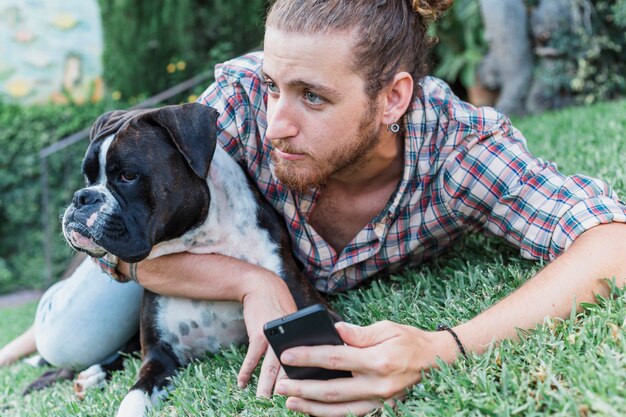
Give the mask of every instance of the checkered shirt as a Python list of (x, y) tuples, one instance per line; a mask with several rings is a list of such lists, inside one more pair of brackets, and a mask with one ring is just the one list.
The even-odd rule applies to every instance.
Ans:
[[(218, 141), (254, 178), (262, 194), (285, 219), (296, 257), (304, 266), (304, 272), (320, 291), (331, 293), (348, 290), (378, 273), (391, 273), (405, 266), (417, 265), (439, 254), (465, 234), (479, 230), (498, 236), (518, 247), (523, 258), (552, 260), (565, 250), (581, 233), (598, 224), (626, 221), (626, 207), (606, 184), (596, 179), (580, 175), (565, 176), (558, 172), (555, 165), (535, 157), (528, 152), (525, 139), (505, 116), (488, 107), (477, 108), (458, 99), (443, 81), (429, 76), (420, 81), (421, 88), (403, 120), (405, 136), (403, 177), (383, 211), (368, 223), (339, 254), (307, 222), (323, 189), (316, 189), (300, 194), (287, 188), (275, 178), (270, 154), (272, 147), (265, 137), (267, 122), (266, 112), (267, 94), (262, 75), (262, 53), (253, 53), (216, 66), (214, 82), (198, 101), (219, 110)], [(115, 266), (104, 259), (99, 264), (111, 274), (115, 274)]]
[(266, 108), (267, 96), (262, 74), (262, 53), (253, 53), (216, 66), (215, 81), (198, 100), (203, 103), (220, 111), (218, 122), (220, 143), (234, 158), (245, 166), (264, 196), (285, 219), (291, 237), (295, 255), (304, 265), (304, 272), (320, 291), (332, 293), (349, 289), (380, 272), (393, 272), (401, 267), (418, 264), (439, 254), (466, 233), (480, 230), (499, 236), (519, 248), (523, 258), (551, 260), (564, 251), (577, 236), (595, 225), (612, 222), (626, 222), (626, 207), (604, 182), (581, 175), (565, 176), (558, 172), (555, 165), (532, 156), (527, 149), (525, 138), (511, 124), (508, 118), (491, 108), (476, 108), (458, 99), (444, 82), (430, 76), (420, 81), (421, 89), (403, 120), (405, 134), (404, 167), (402, 179), (384, 210), (357, 234), (341, 253), (337, 253), (307, 222), (323, 189), (316, 189), (300, 194), (287, 188), (275, 178), (270, 154), (272, 147), (265, 137), (267, 125)]

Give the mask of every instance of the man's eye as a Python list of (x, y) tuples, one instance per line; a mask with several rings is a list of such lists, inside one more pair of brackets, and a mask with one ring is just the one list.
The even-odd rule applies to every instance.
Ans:
[(325, 102), (323, 98), (311, 91), (306, 91), (305, 93), (305, 97), (308, 102), (312, 104), (321, 104)]
[(138, 174), (137, 173), (129, 172), (122, 172), (119, 177), (122, 182), (131, 182), (135, 180), (138, 176)]
[(273, 93), (277, 93), (279, 92), (278, 88), (274, 82), (270, 81), (266, 81), (266, 84), (269, 92)]

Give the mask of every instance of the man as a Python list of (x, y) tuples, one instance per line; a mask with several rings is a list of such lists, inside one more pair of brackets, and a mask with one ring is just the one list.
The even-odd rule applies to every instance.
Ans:
[(116, 271), (136, 277), (143, 286), (163, 295), (242, 301), (250, 345), (239, 375), (239, 385), (244, 387), (264, 353), (257, 393), (267, 397), (274, 391), (288, 396), (288, 408), (316, 415), (364, 414), (403, 395), (404, 391), (419, 381), (423, 371), (435, 365), (436, 356), (450, 363), (464, 350), (481, 354), (491, 342), (516, 337), (516, 328), (532, 328), (547, 316), (568, 316), (573, 303), (594, 302), (594, 294), (608, 294), (603, 278), (615, 277), (619, 286), (624, 286), (626, 274), (626, 208), (602, 182), (580, 176), (564, 177), (551, 165), (530, 156), (520, 133), (511, 126), (507, 118), (490, 109), (476, 109), (458, 100), (442, 81), (423, 76), (427, 49), (426, 20), (449, 6), (447, 1), (278, 0), (268, 14), (264, 54), (252, 54), (217, 67), (216, 81), (200, 99), (219, 110), (219, 139), (223, 147), (247, 168), (263, 194), (286, 219), (298, 259), (317, 288), (330, 293), (348, 290), (378, 273), (417, 264), (436, 255), (469, 230), (487, 230), (518, 246), (526, 258), (556, 259), (519, 290), (475, 318), (452, 329), (457, 341), (449, 331), (431, 332), (386, 321), (364, 327), (336, 325), (347, 346), (294, 348), (282, 354), (283, 363), (300, 366), (309, 365), (353, 371), (354, 378), (321, 382), (284, 379), (262, 333), (263, 323), (296, 310), (288, 290), (279, 278), (268, 271), (225, 256), (181, 254), (166, 256), (134, 265), (119, 264)]

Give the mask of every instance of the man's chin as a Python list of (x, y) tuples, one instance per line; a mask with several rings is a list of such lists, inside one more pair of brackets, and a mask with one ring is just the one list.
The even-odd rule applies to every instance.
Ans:
[(281, 164), (276, 166), (275, 171), (276, 178), (289, 189), (301, 194), (313, 189), (321, 187), (326, 183), (327, 177), (319, 173), (316, 175), (312, 175), (309, 173), (303, 173), (291, 166), (286, 166)]

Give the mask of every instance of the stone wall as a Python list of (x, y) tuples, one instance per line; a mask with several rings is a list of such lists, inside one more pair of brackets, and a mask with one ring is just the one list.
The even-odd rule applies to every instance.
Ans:
[(102, 31), (97, 0), (0, 0), (0, 100), (27, 104), (48, 102), (65, 103), (69, 101), (80, 103), (90, 100), (99, 100), (103, 93), (103, 85), (101, 77)]

